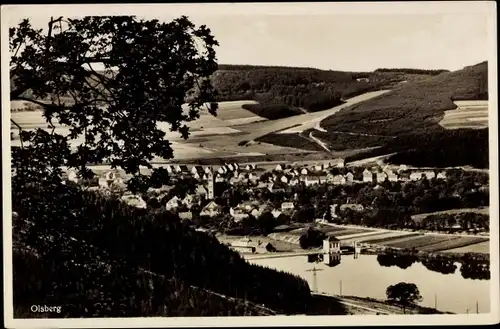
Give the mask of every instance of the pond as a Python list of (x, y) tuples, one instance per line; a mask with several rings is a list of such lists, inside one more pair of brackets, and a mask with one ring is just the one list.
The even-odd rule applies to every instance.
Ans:
[[(321, 271), (316, 271), (316, 289), (320, 292), (373, 298), (385, 300), (387, 287), (401, 282), (415, 283), (419, 289), (423, 299), (420, 305), (434, 308), (436, 303), (438, 310), (456, 313), (480, 313), (490, 313), (490, 280), (483, 276), (479, 279), (471, 279), (469, 274), (463, 275), (461, 271), (461, 263), (452, 263), (452, 270), (448, 263), (443, 270), (433, 271), (420, 262), (410, 262), (400, 267), (380, 259), (375, 255), (366, 255), (362, 254), (356, 259), (351, 255), (342, 256), (341, 263), (334, 267), (329, 267), (321, 263), (308, 263), (307, 257), (302, 256), (277, 258), (249, 259), (250, 263), (288, 272), (302, 277), (308, 281), (312, 290), (314, 287), (313, 272), (307, 271), (315, 267)], [(468, 274), (471, 271), (463, 271)]]

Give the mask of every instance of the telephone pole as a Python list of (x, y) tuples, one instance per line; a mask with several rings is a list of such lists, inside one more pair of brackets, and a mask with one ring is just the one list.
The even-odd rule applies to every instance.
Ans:
[(437, 311), (437, 294), (435, 294), (435, 307), (434, 307)]
[(316, 272), (318, 271), (322, 271), (322, 269), (317, 269), (314, 265), (313, 269), (307, 270), (305, 271), (309, 272), (313, 272), (313, 284), (312, 291), (314, 292), (318, 292), (317, 289), (317, 276)]
[(478, 315), (479, 312), (478, 301), (476, 301), (476, 312)]
[(342, 280), (340, 280), (340, 296), (342, 296)]

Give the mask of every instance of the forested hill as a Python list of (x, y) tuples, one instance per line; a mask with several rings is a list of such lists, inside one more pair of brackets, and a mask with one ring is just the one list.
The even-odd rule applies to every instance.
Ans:
[[(105, 197), (67, 185), (60, 186), (24, 187), (13, 186), (13, 220), (14, 302), (17, 316), (30, 315), (30, 305), (62, 305), (63, 312), (53, 316), (62, 317), (204, 316), (255, 315), (269, 309), (282, 314), (304, 314), (311, 311), (311, 294), (307, 282), (300, 277), (247, 263), (239, 254), (220, 244), (216, 238), (195, 231), (180, 221), (178, 217), (165, 212), (154, 213), (130, 207), (111, 197)], [(46, 206), (55, 204), (59, 207)]]
[(366, 92), (389, 88), (402, 81), (411, 81), (431, 73), (427, 72), (410, 73), (404, 72), (349, 72), (324, 70), (309, 68), (267, 66), (233, 65), (219, 65), (219, 69), (213, 76), (213, 84), (219, 95), (218, 101), (253, 100), (257, 101), (261, 105), (253, 105), (247, 108), (261, 116), (272, 119), (300, 114), (306, 111), (311, 112), (324, 110), (341, 104), (343, 100)]

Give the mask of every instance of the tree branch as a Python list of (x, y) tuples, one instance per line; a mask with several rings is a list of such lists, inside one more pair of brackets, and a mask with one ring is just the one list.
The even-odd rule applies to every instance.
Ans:
[(22, 127), (15, 121), (12, 118), (10, 119), (11, 123), (12, 123), (18, 128), (19, 132), (20, 141), (21, 145), (21, 149), (23, 149), (24, 148), (23, 143), (21, 136), (21, 132), (23, 131)]

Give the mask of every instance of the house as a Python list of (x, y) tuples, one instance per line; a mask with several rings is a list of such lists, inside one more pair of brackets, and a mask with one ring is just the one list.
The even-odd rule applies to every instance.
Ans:
[(192, 206), (197, 203), (198, 200), (197, 199), (195, 195), (189, 194), (188, 195), (187, 194), (183, 200), (182, 199), (182, 204), (186, 206), (189, 209), (191, 209)]
[(370, 80), (367, 78), (357, 78), (356, 81), (359, 82), (364, 83), (368, 83)]
[(318, 172), (319, 172), (323, 170), (323, 166), (321, 164), (318, 164), (314, 165), (313, 169)]
[(228, 171), (229, 172), (233, 172), (236, 168), (232, 165), (234, 164), (227, 164), (226, 167)]
[(199, 173), (198, 172), (194, 172), (196, 173), (192, 174), (193, 178), (194, 178), (199, 180), (201, 177)]
[(291, 178), (293, 179), (290, 179), (289, 184), (291, 186), (295, 186), (299, 184), (299, 179), (295, 178)]
[(175, 168), (175, 172), (178, 173), (188, 173), (189, 171), (188, 167), (185, 165), (177, 165)]
[(337, 218), (338, 216), (336, 212), (338, 207), (338, 204), (332, 204), (334, 205), (330, 205), (330, 211), (332, 218)]
[(376, 178), (377, 182), (382, 183), (380, 182), (385, 182), (387, 178), (387, 174), (384, 172), (380, 172), (376, 173)]
[(248, 164), (245, 166), (245, 170), (250, 171), (256, 169), (256, 166), (253, 164)]
[(288, 184), (289, 180), (287, 177), (288, 176), (283, 175), (282, 177), (281, 175), (280, 181), (283, 183)]
[(166, 209), (170, 211), (170, 210), (174, 210), (181, 206), (181, 200), (176, 196), (175, 196), (169, 200), (166, 204)]
[(217, 171), (219, 174), (223, 174), (227, 173), (227, 168), (225, 166), (221, 166)]
[[(310, 186), (312, 185), (319, 184), (320, 182), (320, 180), (318, 176), (306, 176), (304, 181), (306, 186)], [(326, 181), (326, 177), (325, 175), (325, 179)]]
[(283, 202), (281, 205), (281, 209), (282, 211), (291, 210), (295, 209), (294, 204), (293, 202)]
[(307, 168), (303, 168), (300, 172), (301, 175), (308, 175), (309, 172)]
[(178, 215), (181, 220), (192, 220), (193, 216), (192, 212), (190, 211), (186, 211), (188, 212), (179, 212)]
[(233, 163), (233, 168), (234, 166), (235, 170), (239, 170), (240, 168), (240, 167), (237, 163)]
[(143, 209), (147, 207), (147, 203), (142, 199), (142, 197), (135, 195), (126, 195), (128, 196), (124, 196), (120, 199), (128, 205), (138, 208)]
[(212, 167), (208, 166), (204, 169), (205, 174), (211, 174), (213, 172)]
[(168, 164), (164, 166), (164, 167), (169, 174), (175, 173), (173, 172), (175, 171), (173, 166), (172, 165), (168, 165)]
[(253, 182), (254, 182), (258, 180), (258, 176), (252, 173), (249, 173), (248, 175), (248, 179), (252, 181)]
[(340, 211), (344, 211), (348, 209), (358, 212), (362, 211), (364, 210), (364, 206), (360, 204), (348, 203), (340, 206)]
[(202, 175), (204, 171), (202, 167), (196, 165), (192, 167), (191, 172), (193, 175), (197, 174), (199, 178), (199, 175)]
[(235, 241), (230, 244), (230, 248), (238, 252), (243, 253), (264, 253), (273, 251), (277, 250), (269, 243), (265, 243), (259, 240), (255, 241), (248, 238), (243, 238)]
[(368, 183), (369, 181), (369, 183), (373, 182), (373, 173), (367, 169), (366, 168), (363, 172), (363, 182)]
[(242, 207), (241, 208), (239, 204), (237, 207), (231, 207), (230, 210), (230, 214), (233, 218), (234, 222), (238, 222), (249, 217), (249, 215), (247, 212), (247, 210)]
[(280, 164), (278, 164), (275, 169), (277, 171), (282, 171), (283, 169), (282, 165)]
[(410, 177), (410, 180), (414, 181), (421, 180), (423, 177), (423, 173), (421, 172), (416, 172), (416, 171), (411, 173), (409, 179)]
[(354, 182), (354, 175), (350, 172), (349, 172), (344, 176), (345, 178), (346, 183), (350, 183)]
[(273, 209), (271, 213), (272, 214), (274, 218), (278, 218), (282, 213), (279, 209)]
[(340, 168), (344, 168), (345, 166), (345, 159), (339, 159), (337, 163), (337, 167)]
[(407, 165), (401, 164), (398, 169), (397, 171), (398, 173), (403, 172), (408, 170), (408, 169)]
[(344, 176), (340, 175), (336, 175), (332, 177), (334, 178), (333, 179), (332, 183), (335, 185), (342, 185), (346, 183), (346, 180)]
[(225, 179), (224, 176), (219, 173), (218, 173), (215, 179), (215, 182), (224, 182)]
[(182, 169), (180, 165), (176, 165), (174, 168), (175, 173), (181, 173), (182, 171)]
[(446, 173), (447, 172), (441, 172), (437, 174), (436, 178), (439, 179), (445, 179), (447, 178)]
[(436, 176), (435, 172), (431, 171), (425, 171), (424, 173), (425, 177), (429, 180), (434, 179)]
[(213, 201), (212, 201), (206, 205), (202, 210), (200, 213), (200, 216), (203, 216), (214, 217), (220, 214), (221, 208), (218, 204)]
[(389, 181), (394, 182), (398, 181), (398, 175), (391, 170), (388, 170), (387, 172), (386, 170), (387, 178)]
[(72, 182), (77, 183), (79, 182), (78, 174), (73, 170), (69, 170), (67, 173), (67, 180)]
[(327, 175), (319, 175), (318, 178), (320, 183), (326, 183), (327, 181)]
[(273, 183), (269, 183), (268, 186), (268, 190), (273, 193), (283, 192), (286, 190), (278, 184)]
[(201, 185), (199, 185), (196, 187), (195, 194), (201, 197), (206, 197), (208, 192), (205, 186)]

